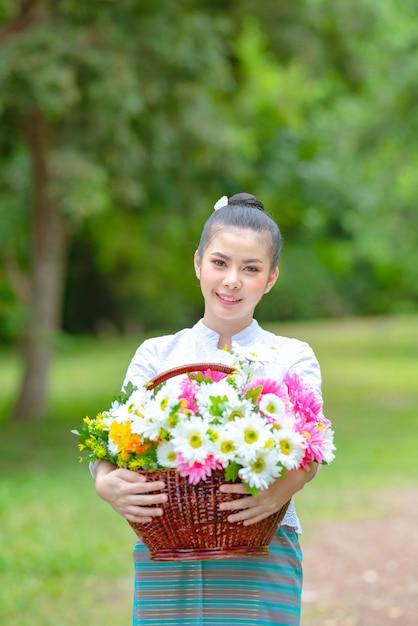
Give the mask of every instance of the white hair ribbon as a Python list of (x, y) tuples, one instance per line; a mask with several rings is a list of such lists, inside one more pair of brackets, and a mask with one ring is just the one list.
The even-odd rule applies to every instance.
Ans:
[(227, 196), (223, 196), (215, 203), (214, 208), (215, 212), (216, 211), (228, 205), (228, 198)]

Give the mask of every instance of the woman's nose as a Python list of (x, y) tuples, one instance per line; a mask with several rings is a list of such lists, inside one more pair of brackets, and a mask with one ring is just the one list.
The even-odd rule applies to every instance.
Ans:
[(224, 277), (223, 284), (228, 287), (232, 289), (236, 289), (240, 287), (241, 283), (238, 272), (234, 270), (231, 269)]

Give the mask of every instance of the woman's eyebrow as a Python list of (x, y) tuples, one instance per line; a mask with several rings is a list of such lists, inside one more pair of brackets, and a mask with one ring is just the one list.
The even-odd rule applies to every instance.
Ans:
[[(248, 258), (250, 259), (245, 259), (241, 262), (245, 263), (259, 263), (263, 264), (264, 263), (261, 259), (257, 258)], [(225, 260), (230, 260), (231, 258), (227, 255), (223, 253), (215, 251), (211, 252), (210, 253), (210, 254), (218, 256)]]

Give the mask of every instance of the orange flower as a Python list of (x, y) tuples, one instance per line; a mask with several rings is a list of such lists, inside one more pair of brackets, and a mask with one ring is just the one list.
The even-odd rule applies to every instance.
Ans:
[(141, 439), (139, 435), (132, 435), (131, 437), (124, 447), (123, 453), (127, 455), (134, 454), (140, 454), (148, 449), (148, 445), (143, 445)]

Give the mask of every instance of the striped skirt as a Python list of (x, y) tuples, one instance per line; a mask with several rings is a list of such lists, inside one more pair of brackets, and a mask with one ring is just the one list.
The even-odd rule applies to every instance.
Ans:
[(135, 575), (135, 586), (133, 626), (222, 626), (226, 624), (236, 626), (265, 626), (269, 625), (296, 626), (300, 625), (300, 615), (302, 580), (302, 557), (297, 534), (290, 528), (281, 526), (270, 545), (270, 554), (263, 557), (240, 557), (236, 559), (205, 561), (170, 562), (151, 562), (149, 556), (149, 551), (141, 542), (137, 542), (134, 551)]

